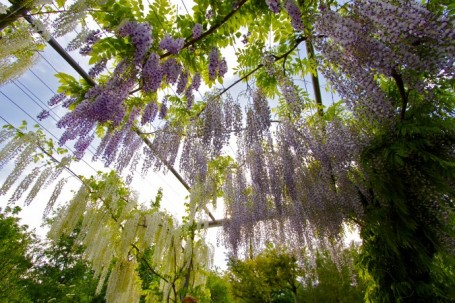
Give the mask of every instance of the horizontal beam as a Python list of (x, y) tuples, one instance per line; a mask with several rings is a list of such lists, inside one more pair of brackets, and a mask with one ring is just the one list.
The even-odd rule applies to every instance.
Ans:
[[(85, 71), (68, 53), (53, 37), (49, 36), (50, 37), (45, 37), (43, 36), (50, 46), (69, 64), (87, 83), (95, 87), (96, 83)], [(35, 24), (34, 19), (29, 15), (25, 12), (24, 11), (23, 16), (33, 27)], [(41, 36), (42, 35), (44, 34), (40, 32)]]

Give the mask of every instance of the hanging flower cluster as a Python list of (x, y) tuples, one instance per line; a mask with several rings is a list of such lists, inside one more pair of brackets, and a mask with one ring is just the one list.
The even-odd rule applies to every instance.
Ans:
[(350, 6), (352, 14), (344, 16), (324, 8), (315, 25), (316, 31), (326, 36), (324, 40), (316, 41), (316, 46), (321, 52), (326, 62), (335, 62), (339, 68), (339, 72), (329, 69), (322, 70), (353, 111), (365, 114), (372, 120), (381, 122), (390, 118), (393, 114), (392, 104), (380, 87), (376, 78), (380, 74), (397, 79), (404, 79), (409, 88), (425, 93), (424, 83), (418, 75), (423, 74), (427, 77), (453, 77), (455, 69), (453, 56), (448, 55), (454, 50), (455, 26), (444, 16), (436, 16), (414, 1), (370, 1), (356, 1)]
[(275, 66), (274, 67), (275, 60), (273, 56), (269, 54), (266, 54), (263, 59), (263, 64), (266, 70), (269, 75), (274, 77), (277, 81), (282, 94), (287, 103), (292, 110), (297, 114), (298, 116), (303, 109), (303, 103), (296, 86), (291, 78), (281, 71), (277, 70)]
[(81, 55), (85, 56), (89, 55), (92, 50), (92, 46), (101, 38), (101, 34), (100, 30), (93, 30), (95, 31), (91, 31), (86, 35), (82, 46), (80, 47), (79, 52)]
[[(50, 237), (57, 239), (63, 234), (70, 234), (82, 218), (80, 236), (78, 240), (86, 247), (85, 255), (92, 265), (96, 276), (99, 280), (97, 291), (99, 293), (106, 282), (106, 299), (111, 302), (121, 300), (125, 302), (139, 302), (141, 291), (137, 269), (143, 252), (153, 246), (150, 264), (161, 279), (160, 288), (163, 297), (154, 300), (161, 300), (176, 299), (178, 289), (183, 286), (182, 281), (190, 265), (194, 268), (204, 268), (210, 265), (210, 248), (200, 241), (196, 242), (185, 232), (186, 226), (177, 226), (171, 216), (156, 209), (144, 210), (139, 206), (135, 196), (131, 194), (116, 174), (111, 173), (103, 175), (100, 180), (92, 178), (87, 180), (67, 206), (63, 210), (50, 231)], [(193, 270), (190, 274), (195, 286), (205, 282), (199, 270)], [(95, 192), (90, 186), (97, 188)], [(181, 273), (175, 272), (176, 267)]]
[(141, 64), (151, 45), (152, 41), (151, 29), (150, 24), (146, 23), (126, 22), (123, 26), (122, 25), (117, 33), (121, 36), (129, 36), (133, 45), (135, 46), (134, 61), (135, 66)]
[[(99, 280), (97, 290), (98, 294), (106, 284), (106, 299), (111, 302), (118, 301), (139, 302), (141, 291), (138, 274), (139, 261), (145, 251), (153, 247), (153, 252), (148, 260), (161, 280), (160, 290), (163, 297), (154, 300), (175, 300), (178, 295), (178, 290), (183, 287), (185, 279), (191, 278), (191, 284), (195, 287), (206, 282), (200, 269), (207, 268), (211, 265), (211, 248), (200, 240), (194, 240), (188, 232), (188, 227), (201, 220), (196, 213), (196, 197), (191, 199), (190, 225), (177, 225), (172, 217), (156, 208), (146, 209), (139, 205), (135, 196), (125, 185), (116, 173), (111, 172), (87, 179), (80, 177), (82, 184), (73, 197), (56, 218), (49, 234), (49, 238), (58, 239), (64, 234), (71, 234), (78, 225), (81, 229), (78, 239), (85, 247), (84, 255), (93, 266), (95, 277)], [(0, 168), (11, 161), (15, 162), (13, 171), (0, 188), (0, 195), (4, 195), (11, 189), (11, 185), (25, 175), (20, 183), (11, 195), (10, 202), (15, 202), (28, 192), (24, 201), (27, 206), (42, 188), (52, 184), (63, 171), (67, 170), (74, 175), (69, 168), (71, 157), (65, 157), (57, 160), (59, 152), (50, 157), (54, 153), (52, 141), (47, 141), (41, 131), (24, 133), (10, 128), (0, 131), (0, 144), (4, 144), (0, 151)], [(56, 184), (45, 210), (45, 216), (51, 211), (68, 178), (62, 178)], [(23, 169), (35, 159), (42, 158), (46, 159), (29, 171)], [(122, 142), (133, 144), (129, 135), (125, 134)], [(198, 224), (198, 229), (202, 236), (207, 225)]]
[[(9, 202), (12, 203), (19, 201), (28, 190), (28, 194), (25, 197), (24, 204), (29, 205), (36, 197), (40, 190), (52, 184), (62, 173), (72, 160), (71, 156), (63, 157), (59, 162), (54, 159), (50, 162), (40, 161), (37, 166), (30, 170), (26, 169), (30, 164), (35, 162), (34, 159), (45, 158), (49, 154), (48, 147), (53, 145), (52, 140), (46, 140), (40, 130), (36, 132), (19, 132), (13, 129), (5, 129), (0, 132), (0, 143), (5, 143), (0, 151), (0, 169), (8, 163), (14, 161), (13, 171), (8, 176), (0, 188), (0, 195), (5, 195), (12, 189), (12, 185), (21, 180), (10, 197)], [(61, 179), (55, 188), (46, 207), (45, 216), (54, 204), (66, 180)]]
[(360, 152), (367, 142), (361, 135), (339, 120), (327, 123), (326, 128), (317, 130), (300, 123), (294, 124), (284, 121), (278, 125), (274, 140), (266, 127), (262, 136), (252, 135), (249, 129), (260, 124), (249, 123), (247, 114), (247, 126), (240, 148), (244, 151), (239, 151), (237, 162), (246, 164), (245, 168), (236, 168), (228, 172), (223, 192), (226, 205), (226, 216), (230, 220), (224, 225), (227, 244), (234, 252), (248, 244), (253, 236), (258, 246), (272, 239), (279, 241), (285, 232), (289, 240), (288, 246), (297, 248), (304, 244), (310, 247), (314, 245), (313, 234), (330, 237), (338, 235), (345, 220), (354, 214), (358, 218), (363, 217), (363, 209), (358, 192), (363, 190), (366, 198), (368, 194), (363, 188), (361, 178), (355, 179), (359, 172), (356, 164), (359, 158)]
[(213, 47), (209, 55), (209, 67), (208, 65), (209, 73), (209, 78), (210, 80), (214, 80), (217, 76), (223, 77), (224, 75), (227, 71), (227, 63), (225, 58), (223, 57), (220, 61), (219, 55), (219, 51), (217, 48)]
[(266, 0), (266, 3), (271, 11), (275, 14), (278, 14), (281, 10), (281, 4), (279, 0)]
[(66, 128), (58, 143), (62, 145), (69, 140), (77, 139), (75, 146), (79, 155), (83, 155), (89, 144), (93, 139), (92, 131), (97, 123), (111, 121), (114, 126), (118, 126), (122, 122), (126, 112), (123, 102), (128, 96), (129, 91), (131, 91), (135, 84), (134, 78), (137, 72), (135, 68), (130, 65), (125, 60), (116, 67), (113, 75), (105, 85), (92, 87), (86, 94), (84, 99), (76, 108), (75, 110), (66, 114), (57, 124), (58, 128)]
[(173, 39), (170, 35), (166, 35), (164, 39), (161, 40), (159, 45), (161, 49), (166, 50), (170, 53), (173, 54), (177, 54), (183, 48), (185, 40), (182, 38)]
[(284, 3), (284, 8), (287, 12), (289, 15), (291, 19), (291, 24), (293, 28), (297, 31), (304, 31), (304, 25), (302, 19), (302, 15), (300, 9), (297, 5), (295, 1), (296, 0), (285, 0)]
[(203, 29), (202, 25), (198, 23), (199, 24), (196, 24), (193, 28), (192, 32), (193, 36), (193, 39), (198, 39), (202, 34)]
[(160, 87), (162, 82), (163, 74), (164, 74), (163, 69), (160, 64), (160, 60), (159, 55), (155, 54), (156, 53), (151, 53), (148, 58), (144, 66), (143, 65), (142, 76), (143, 86), (142, 88), (144, 92), (153, 92), (157, 91)]

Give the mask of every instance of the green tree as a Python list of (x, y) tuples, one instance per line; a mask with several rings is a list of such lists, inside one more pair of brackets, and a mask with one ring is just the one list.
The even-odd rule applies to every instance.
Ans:
[(234, 297), (240, 302), (347, 302), (364, 302), (366, 282), (359, 274), (355, 265), (360, 247), (353, 245), (346, 248), (338, 247), (331, 252), (336, 255), (334, 262), (333, 256), (326, 250), (318, 252), (314, 264), (310, 260), (310, 256), (306, 255), (299, 259), (282, 249), (270, 246), (252, 259), (243, 260), (231, 260), (229, 264), (229, 270), (228, 274)]
[(210, 292), (210, 303), (215, 303), (219, 302), (228, 303), (233, 303), (234, 301), (232, 293), (232, 288), (229, 282), (227, 275), (219, 272), (220, 271), (210, 271), (207, 276), (207, 280), (206, 287)]
[(104, 297), (105, 293), (95, 294), (97, 286), (97, 282), (94, 278), (93, 272), (89, 264), (84, 260), (82, 255), (84, 250), (83, 246), (77, 244), (77, 239), (80, 229), (76, 229), (69, 235), (63, 235), (56, 241), (52, 240), (48, 240), (42, 245), (46, 247), (35, 256), (36, 261), (28, 279), (27, 279), (30, 298), (35, 302), (67, 302), (96, 303), (105, 302)]
[(335, 258), (327, 251), (318, 252), (316, 256), (316, 266), (307, 270), (308, 274), (303, 277), (304, 282), (304, 286), (299, 293), (300, 302), (334, 302), (359, 303), (364, 302), (367, 281), (359, 274), (359, 270), (355, 265), (358, 260), (359, 247), (353, 244), (347, 248), (338, 248)]
[(31, 302), (29, 297), (27, 285), (25, 281), (30, 275), (30, 271), (33, 265), (33, 254), (32, 249), (36, 241), (35, 236), (27, 230), (27, 225), (21, 225), (18, 215), (20, 208), (18, 207), (13, 208), (7, 207), (4, 210), (0, 209), (0, 302)]
[(253, 258), (245, 260), (237, 260), (231, 259), (229, 262), (229, 280), (232, 286), (233, 296), (241, 302), (297, 302), (297, 290), (301, 285), (297, 278), (302, 277), (303, 273), (299, 267), (296, 258), (291, 254), (285, 251), (270, 245), (262, 252)]
[[(389, 129), (379, 132), (363, 154), (362, 165), (368, 173), (371, 181), (370, 185), (374, 199), (366, 208), (366, 214), (361, 229), (361, 236), (363, 240), (361, 263), (371, 275), (375, 283), (370, 289), (370, 297), (373, 301), (390, 302), (397, 300), (401, 302), (454, 302), (446, 296), (455, 285), (453, 281), (453, 271), (446, 281), (452, 285), (438, 283), (434, 278), (446, 266), (450, 267), (450, 259), (440, 257), (451, 253), (446, 250), (451, 245), (446, 241), (454, 236), (453, 223), (454, 195), (453, 182), (455, 175), (453, 144), (455, 140), (455, 130), (452, 118), (455, 104), (453, 94), (442, 88), (453, 86), (453, 79), (448, 83), (441, 82), (441, 89), (436, 89), (433, 96), (434, 103), (418, 95), (413, 95), (415, 104), (407, 113), (407, 117)], [(437, 266), (443, 259), (449, 262), (442, 267)]]

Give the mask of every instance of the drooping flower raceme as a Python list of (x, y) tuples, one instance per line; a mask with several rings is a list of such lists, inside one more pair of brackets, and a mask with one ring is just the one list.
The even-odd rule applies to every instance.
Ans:
[(194, 39), (198, 39), (202, 34), (203, 29), (202, 25), (198, 23), (199, 24), (196, 24), (193, 28), (192, 32), (193, 36)]
[(175, 58), (169, 58), (169, 59), (165, 61), (162, 65), (162, 70), (165, 77), (167, 83), (170, 84), (175, 84), (182, 70), (182, 65), (178, 62), (177, 62)]
[(215, 47), (214, 46), (209, 54), (209, 63), (208, 67), (209, 77), (210, 80), (214, 80), (218, 76), (223, 77), (228, 70), (228, 68), (226, 60), (224, 57), (220, 60), (220, 55), (219, 50)]
[(63, 101), (66, 97), (64, 93), (60, 93), (55, 95), (48, 101), (48, 105), (50, 106), (53, 106), (58, 104)]
[(123, 103), (134, 86), (137, 73), (137, 69), (126, 60), (123, 60), (115, 69), (112, 76), (106, 84), (92, 87), (86, 94), (84, 99), (73, 111), (66, 114), (56, 125), (60, 128), (64, 128), (65, 130), (60, 139), (59, 144), (64, 144), (69, 140), (77, 139), (81, 141), (76, 143), (76, 147), (79, 154), (83, 154), (83, 148), (89, 147), (82, 142), (87, 140), (87, 137), (97, 124), (109, 121), (116, 126), (120, 125), (124, 118), (126, 109)]
[(92, 49), (92, 46), (100, 39), (101, 35), (100, 30), (95, 30), (88, 33), (84, 40), (84, 45), (80, 48), (79, 53), (84, 56), (89, 55)]
[(266, 3), (271, 11), (276, 14), (278, 14), (280, 12), (281, 8), (281, 4), (279, 0), (266, 0)]
[(209, 73), (209, 78), (210, 80), (214, 80), (216, 78), (218, 66), (219, 66), (219, 53), (217, 48), (213, 47), (209, 55), (209, 67), (208, 65)]
[(107, 59), (102, 59), (99, 61), (89, 70), (88, 75), (92, 78), (94, 78), (101, 74), (105, 69), (107, 64)]
[(284, 4), (284, 8), (287, 12), (289, 15), (291, 19), (291, 24), (293, 28), (297, 31), (304, 31), (304, 26), (303, 24), (301, 11), (295, 2), (295, 0), (285, 0)]
[(183, 71), (180, 75), (178, 80), (176, 93), (179, 94), (183, 93), (185, 89), (188, 82), (188, 73), (187, 71)]
[(147, 23), (139, 23), (131, 21), (127, 21), (123, 26), (121, 26), (118, 32), (120, 36), (127, 36), (131, 37), (131, 41), (135, 47), (134, 60), (135, 65), (137, 66), (141, 65), (142, 61), (147, 53), (151, 45), (152, 41), (152, 34), (150, 25)]
[(168, 51), (169, 53), (174, 54), (178, 54), (179, 51), (183, 48), (184, 44), (184, 39), (182, 38), (173, 39), (170, 35), (166, 35), (160, 42), (159, 46), (160, 48)]
[[(426, 86), (420, 75), (424, 73), (426, 78), (446, 78), (455, 76), (455, 58), (450, 55), (454, 51), (455, 25), (444, 16), (436, 16), (421, 5), (413, 1), (382, 1), (370, 0), (356, 2), (349, 6), (352, 10), (352, 15), (344, 16), (324, 8), (315, 25), (315, 30), (328, 38), (315, 40), (315, 45), (320, 51), (325, 61), (332, 65), (336, 64), (337, 68), (322, 68), (326, 78), (330, 80), (333, 86), (346, 101), (348, 107), (356, 113), (365, 114), (371, 121), (383, 122), (393, 117), (393, 104), (380, 87), (377, 79), (380, 74), (400, 82), (404, 82), (408, 89), (417, 91), (422, 94), (428, 93), (432, 88)], [(401, 112), (405, 109), (403, 100)]]
[(148, 58), (142, 70), (143, 86), (143, 90), (146, 92), (155, 92), (160, 88), (163, 76), (163, 72), (160, 63), (160, 59), (158, 55), (154, 53), (151, 53)]
[(158, 113), (158, 106), (156, 102), (151, 102), (147, 104), (144, 110), (141, 120), (141, 124), (143, 125), (147, 123), (153, 122), (155, 118)]
[(201, 83), (201, 77), (200, 73), (196, 73), (193, 77), (192, 83), (191, 85), (192, 89), (196, 90), (196, 92), (199, 88)]
[(223, 57), (219, 63), (218, 70), (218, 71), (220, 77), (224, 77), (224, 76), (228, 70), (226, 59)]

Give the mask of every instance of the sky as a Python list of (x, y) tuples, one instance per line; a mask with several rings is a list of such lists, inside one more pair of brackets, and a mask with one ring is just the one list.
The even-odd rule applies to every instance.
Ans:
[[(47, 108), (47, 102), (56, 92), (59, 85), (57, 79), (53, 76), (58, 72), (63, 72), (72, 75), (78, 79), (79, 75), (49, 46), (44, 51), (39, 53), (39, 62), (20, 77), (0, 87), (0, 125), (5, 125), (4, 119), (15, 126), (19, 126), (23, 120), (27, 121), (31, 130), (33, 125), (38, 123), (36, 117), (42, 110)], [(151, 172), (144, 178), (136, 176), (131, 187), (138, 192), (140, 200), (144, 202), (149, 201), (155, 196), (159, 188), (163, 188), (164, 195), (162, 204), (165, 209), (179, 219), (185, 213), (183, 204), (188, 193), (171, 173), (165, 175), (161, 172)], [(19, 206), (23, 207), (21, 214), (24, 223), (34, 229), (41, 237), (45, 237), (46, 229), (42, 227), (42, 214), (53, 188), (51, 185), (48, 189), (42, 191), (32, 204), (24, 208), (20, 201)], [(59, 107), (52, 111), (50, 118), (44, 120), (39, 123), (47, 135), (57, 141), (63, 131), (55, 126), (57, 120), (65, 114), (65, 109)], [(89, 151), (81, 162), (71, 167), (76, 173), (87, 177), (94, 174), (98, 170), (106, 170), (103, 163), (91, 161), (91, 152)], [(235, 48), (231, 47), (222, 50), (222, 54), (226, 57), (229, 64), (229, 71), (225, 78), (225, 87), (237, 79), (233, 74), (233, 68), (235, 64)], [(222, 269), (226, 269), (226, 250), (223, 246), (215, 247), (214, 265)], [(58, 201), (64, 204), (71, 196), (70, 189), (76, 190), (80, 185), (74, 178), (64, 193)], [(74, 58), (87, 72), (89, 68), (87, 58), (81, 56), (76, 52), (69, 52)], [(220, 232), (219, 228), (211, 228), (209, 232), (208, 240), (212, 245), (217, 246), (217, 237)], [(72, 32), (68, 35), (57, 39), (64, 48), (76, 33)], [(13, 167), (10, 165), (0, 170), (0, 183), (2, 183)], [(334, 96), (324, 90), (324, 81), (322, 80), (323, 99), (332, 102)], [(231, 90), (233, 96), (245, 89), (244, 85), (238, 85)], [(212, 210), (216, 218), (223, 218), (223, 210), (221, 206), (216, 210)], [(9, 196), (0, 196), (0, 207), (4, 207)], [(312, 96), (311, 83), (307, 78), (308, 93)], [(191, 8), (191, 3), (185, 1), (187, 8)], [(72, 150), (71, 141), (66, 148)], [(9, 4), (4, 0), (0, 0), (0, 3)], [(301, 56), (305, 56), (305, 52), (301, 50)], [(202, 94), (207, 88), (202, 87)], [(183, 6), (179, 6), (179, 10), (183, 10)], [(196, 93), (196, 99), (200, 96)], [(90, 149), (95, 150), (96, 146)]]

